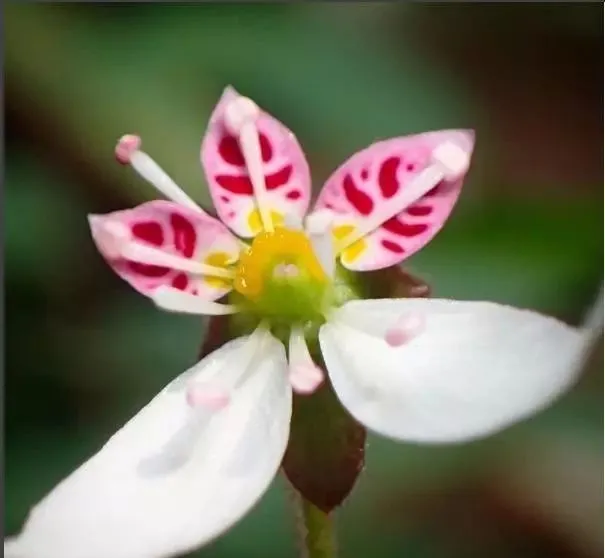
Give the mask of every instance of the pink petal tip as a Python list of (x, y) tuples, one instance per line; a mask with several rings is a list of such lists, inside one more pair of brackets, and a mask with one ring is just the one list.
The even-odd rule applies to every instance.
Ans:
[(103, 216), (97, 215), (89, 215), (88, 218), (93, 238), (100, 252), (108, 259), (116, 259), (120, 258), (123, 245), (130, 240), (130, 230), (123, 224), (119, 222), (110, 220)]

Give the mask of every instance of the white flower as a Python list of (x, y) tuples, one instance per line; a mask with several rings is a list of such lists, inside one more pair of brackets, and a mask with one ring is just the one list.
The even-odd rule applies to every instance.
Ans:
[[(150, 558), (177, 555), (209, 542), (237, 522), (263, 495), (279, 468), (288, 442), (293, 392), (312, 393), (323, 381), (323, 371), (313, 362), (306, 340), (318, 341), (329, 379), (342, 404), (358, 421), (379, 434), (401, 441), (433, 443), (461, 442), (491, 434), (542, 409), (573, 384), (598, 321), (582, 330), (534, 312), (491, 303), (432, 299), (362, 299), (344, 268), (361, 271), (394, 265), (431, 240), (450, 213), (460, 189), (472, 147), (468, 133), (442, 132), (380, 142), (349, 159), (328, 181), (303, 231), (302, 221), (309, 202), (310, 183), (307, 164), (292, 133), (249, 101), (228, 90), (215, 111), (201, 153), (216, 208), (227, 227), (253, 243), (244, 247), (224, 226), (206, 214), (142, 152), (138, 139), (130, 136), (120, 142), (117, 153), (175, 202), (150, 202), (132, 210), (90, 218), (95, 241), (116, 272), (161, 307), (173, 311), (206, 314), (240, 314), (251, 321), (239, 324), (251, 333), (229, 342), (173, 381), (108, 441), (106, 445), (32, 509), (22, 533), (4, 544), (8, 558)], [(230, 305), (213, 301), (232, 290)]]

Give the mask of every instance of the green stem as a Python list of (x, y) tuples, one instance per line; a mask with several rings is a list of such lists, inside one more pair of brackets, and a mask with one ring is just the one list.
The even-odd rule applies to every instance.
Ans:
[(332, 516), (323, 511), (297, 493), (296, 498), (296, 503), (298, 510), (298, 522), (301, 553), (301, 558), (336, 558), (336, 541)]

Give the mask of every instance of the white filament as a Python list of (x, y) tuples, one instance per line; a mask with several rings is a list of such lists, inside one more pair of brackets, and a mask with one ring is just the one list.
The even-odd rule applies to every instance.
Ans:
[(126, 241), (120, 246), (119, 250), (122, 257), (131, 261), (151, 265), (156, 265), (170, 268), (176, 270), (194, 274), (225, 278), (230, 279), (234, 278), (234, 272), (230, 270), (205, 264), (192, 260), (171, 254), (166, 253), (161, 250), (136, 241)]
[(291, 329), (289, 340), (289, 377), (291, 385), (296, 392), (308, 394), (313, 392), (322, 383), (324, 376), (322, 371), (317, 367), (313, 361), (307, 346), (302, 328), (296, 326)]
[(169, 199), (179, 204), (194, 210), (200, 211), (200, 207), (183, 191), (149, 155), (144, 152), (138, 150), (130, 155), (129, 161), (131, 165), (140, 175), (157, 189), (161, 193)]
[(239, 97), (229, 103), (225, 110), (225, 122), (228, 129), (238, 137), (240, 145), (246, 164), (248, 172), (252, 185), (263, 228), (267, 232), (274, 232), (273, 224), (262, 164), (262, 157), (258, 130), (255, 121), (258, 117), (259, 110), (255, 103), (246, 97)]
[(361, 238), (374, 231), (387, 221), (400, 213), (420, 199), (444, 180), (453, 180), (465, 173), (469, 163), (469, 154), (460, 147), (450, 142), (446, 142), (434, 149), (431, 154), (431, 164), (423, 170), (404, 188), (400, 189), (394, 197), (387, 203), (383, 204), (367, 219), (360, 220), (351, 233), (337, 243), (337, 251), (340, 252)]
[(336, 256), (332, 234), (332, 225), (334, 217), (334, 213), (329, 210), (319, 210), (307, 216), (306, 223), (306, 230), (313, 248), (314, 252), (324, 271), (329, 278), (333, 278), (335, 270), (336, 260)]

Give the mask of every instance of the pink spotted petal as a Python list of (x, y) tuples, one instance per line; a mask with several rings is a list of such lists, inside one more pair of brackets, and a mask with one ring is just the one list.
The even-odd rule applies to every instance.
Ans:
[(235, 261), (239, 253), (238, 241), (221, 222), (202, 212), (189, 209), (172, 202), (159, 200), (145, 203), (131, 209), (90, 217), (92, 235), (99, 250), (116, 273), (142, 294), (148, 295), (158, 287), (166, 285), (213, 300), (219, 298), (232, 289), (227, 283), (158, 265), (150, 265), (126, 260), (117, 256), (119, 239), (128, 236), (132, 239), (162, 250), (165, 253), (204, 263), (211, 254), (222, 253), (227, 254), (230, 260)]
[[(413, 178), (429, 164), (432, 150), (444, 142), (453, 142), (470, 154), (474, 144), (474, 132), (464, 130), (447, 130), (385, 140), (376, 143), (354, 155), (335, 171), (325, 184), (316, 203), (315, 210), (328, 208), (336, 213), (335, 225), (345, 225), (371, 218), (374, 213), (390, 203), (393, 197), (410, 183)], [(399, 263), (423, 247), (438, 233), (450, 214), (459, 196), (465, 175), (451, 182), (444, 181), (412, 205), (363, 238), (361, 242), (362, 250), (341, 253), (341, 261), (345, 267), (358, 271), (367, 271), (388, 267)]]
[[(232, 88), (226, 88), (211, 116), (209, 125), (201, 147), (201, 162), (206, 175), (214, 205), (221, 220), (237, 234), (245, 238), (251, 238), (261, 231), (258, 227), (259, 220), (251, 216), (256, 208), (256, 204), (251, 183), (245, 165), (244, 158), (236, 138), (227, 132), (224, 122), (224, 112), (227, 104), (240, 95)], [(311, 188), (309, 167), (303, 152), (293, 133), (274, 117), (261, 110), (261, 116), (257, 119), (268, 200), (271, 210), (283, 216), (289, 214), (303, 218), (308, 208)]]

